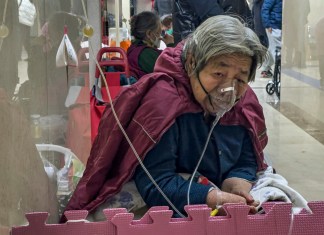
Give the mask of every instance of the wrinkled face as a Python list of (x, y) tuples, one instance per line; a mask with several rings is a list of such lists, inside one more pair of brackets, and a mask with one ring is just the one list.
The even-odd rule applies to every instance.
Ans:
[(239, 100), (240, 98), (245, 92), (248, 86), (248, 82), (252, 61), (251, 57), (238, 54), (229, 54), (227, 55), (223, 55), (212, 59), (207, 64), (199, 73), (198, 78), (193, 74), (190, 78), (191, 86), (196, 99), (204, 109), (207, 112), (214, 115), (222, 111), (226, 112), (233, 106), (235, 101)]

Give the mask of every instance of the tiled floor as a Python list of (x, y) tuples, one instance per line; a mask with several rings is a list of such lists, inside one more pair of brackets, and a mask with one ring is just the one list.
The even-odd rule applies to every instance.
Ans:
[(269, 142), (265, 151), (268, 161), (272, 164), (279, 174), (283, 175), (288, 181), (290, 186), (296, 190), (308, 200), (324, 200), (324, 189), (323, 185), (324, 173), (324, 91), (319, 88), (318, 73), (318, 67), (310, 66), (305, 69), (299, 69), (295, 68), (283, 70), (282, 78), (281, 101), (274, 95), (271, 96), (266, 93), (265, 87), (269, 79), (257, 78), (255, 82), (251, 84), (264, 108), (269, 138)]

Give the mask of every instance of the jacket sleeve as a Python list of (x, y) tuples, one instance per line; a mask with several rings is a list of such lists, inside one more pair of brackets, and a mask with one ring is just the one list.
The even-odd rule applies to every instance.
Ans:
[(199, 0), (201, 1), (195, 0), (187, 0), (187, 1), (190, 6), (199, 17), (201, 21), (202, 22), (208, 18), (214, 16), (219, 15), (224, 13), (224, 11), (220, 5), (218, 0)]
[(270, 17), (271, 11), (275, 3), (275, 0), (265, 0), (262, 6), (261, 15), (263, 24), (265, 28), (269, 28), (270, 26)]
[[(230, 12), (238, 12), (235, 5), (234, 7), (232, 3), (234, 1), (230, 0), (221, 0), (220, 4), (223, 9), (225, 13)], [(232, 9), (234, 8), (235, 10)]]

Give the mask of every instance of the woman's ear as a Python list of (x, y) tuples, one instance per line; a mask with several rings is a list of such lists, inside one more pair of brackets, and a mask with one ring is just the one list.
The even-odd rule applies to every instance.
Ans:
[(191, 66), (192, 70), (195, 70), (196, 66), (196, 64), (193, 58), (191, 61)]
[(190, 53), (187, 58), (186, 62), (187, 66), (186, 64), (188, 74), (192, 74), (196, 67), (196, 64), (194, 59), (192, 55)]
[(150, 38), (150, 30), (147, 30), (145, 33), (145, 40), (151, 39)]
[(151, 40), (153, 36), (153, 31), (151, 30), (147, 30), (146, 33), (146, 39)]

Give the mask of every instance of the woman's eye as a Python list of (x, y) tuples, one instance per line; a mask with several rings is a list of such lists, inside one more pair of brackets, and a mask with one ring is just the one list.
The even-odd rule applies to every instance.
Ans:
[(216, 77), (221, 78), (224, 76), (222, 73), (215, 73)]

